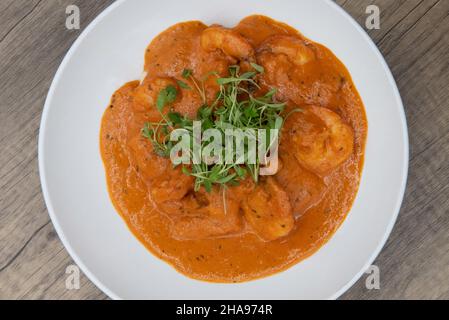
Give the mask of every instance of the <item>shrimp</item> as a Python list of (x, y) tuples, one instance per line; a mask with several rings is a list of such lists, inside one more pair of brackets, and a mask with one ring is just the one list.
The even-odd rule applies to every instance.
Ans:
[(354, 134), (352, 128), (342, 120), (340, 116), (334, 112), (324, 107), (311, 106), (311, 107), (304, 108), (304, 112), (293, 114), (288, 121), (293, 122), (293, 125), (289, 125), (288, 135), (292, 144), (293, 151), (298, 162), (307, 169), (315, 173), (323, 175), (328, 173), (339, 166), (351, 156), (354, 146)]
[(149, 193), (152, 200), (157, 204), (169, 201), (174, 201), (182, 199), (189, 191), (193, 185), (193, 178), (182, 173), (180, 168), (173, 169), (173, 166), (170, 160), (159, 156), (154, 152), (153, 147), (150, 141), (143, 137), (139, 133), (129, 140), (130, 152), (130, 161), (137, 170), (139, 175), (149, 188)]
[(326, 188), (322, 178), (314, 173), (309, 171), (298, 165), (294, 155), (290, 153), (281, 146), (281, 157), (283, 165), (275, 177), (280, 186), (288, 193), (293, 212), (295, 218), (299, 218), (309, 209), (317, 204), (321, 200)]
[(267, 39), (260, 47), (259, 52), (263, 52), (268, 51), (276, 55), (281, 54), (286, 55), (290, 62), (297, 66), (301, 66), (312, 61), (316, 59), (315, 53), (310, 47), (306, 45), (304, 41), (296, 37), (283, 35), (276, 35)]
[[(159, 121), (161, 117), (160, 113), (156, 107), (159, 94), (161, 91), (169, 86), (174, 86), (177, 90), (176, 100), (171, 105), (173, 111), (178, 112), (190, 118), (195, 117), (198, 109), (202, 104), (203, 102), (199, 94), (196, 90), (187, 90), (180, 88), (175, 78), (151, 78), (147, 76), (143, 81), (140, 86), (137, 87), (134, 93), (134, 109), (139, 112), (146, 112), (150, 121)], [(216, 89), (213, 96), (216, 97), (216, 93), (219, 89)], [(169, 109), (167, 108), (162, 112), (165, 112)], [(212, 92), (208, 95), (212, 96)]]
[(271, 241), (288, 235), (294, 227), (294, 218), (289, 198), (287, 194), (272, 177), (269, 177), (258, 185), (242, 204), (242, 207), (245, 218), (258, 236), (266, 241)]
[(180, 168), (166, 170), (163, 175), (158, 177), (157, 179), (153, 179), (150, 183), (150, 193), (151, 197), (156, 204), (161, 203), (168, 201), (176, 201), (181, 199), (185, 197), (188, 193), (192, 187), (193, 183), (193, 179), (189, 176), (183, 174)]
[(170, 78), (151, 78), (146, 76), (138, 87), (135, 89), (133, 98), (134, 100), (134, 106), (135, 110), (141, 112), (145, 111), (150, 113), (151, 120), (155, 121), (157, 120), (153, 118), (159, 118), (160, 115), (156, 108), (157, 100), (160, 91), (171, 85), (177, 88), (178, 86), (175, 80)]
[(247, 60), (254, 61), (255, 53), (254, 49), (248, 41), (248, 40), (234, 31), (220, 26), (213, 26), (204, 30), (201, 36), (201, 47), (205, 50), (211, 52), (211, 51), (220, 50), (224, 52), (228, 56), (235, 58), (239, 60)]
[(243, 227), (242, 219), (239, 209), (239, 201), (231, 196), (226, 190), (215, 186), (210, 193), (202, 189), (196, 192), (189, 192), (182, 200), (165, 203), (162, 207), (168, 214), (171, 221), (171, 233), (174, 238), (180, 240), (194, 240), (221, 237), (240, 232)]

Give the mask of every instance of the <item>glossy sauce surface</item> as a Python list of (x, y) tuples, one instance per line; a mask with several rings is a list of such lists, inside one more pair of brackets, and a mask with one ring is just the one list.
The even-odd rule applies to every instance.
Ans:
[[(196, 21), (181, 23), (169, 28), (154, 39), (145, 53), (145, 80), (127, 83), (114, 94), (102, 120), (100, 143), (110, 195), (115, 207), (136, 237), (154, 254), (164, 260), (189, 277), (216, 282), (242, 282), (262, 277), (284, 270), (314, 253), (329, 239), (346, 217), (357, 193), (363, 162), (367, 125), (363, 104), (344, 65), (326, 48), (305, 38), (291, 27), (262, 16), (250, 16), (241, 21), (232, 31), (245, 39), (252, 46), (245, 48), (242, 44), (230, 45), (222, 50), (205, 50), (201, 43), (201, 36), (208, 26)], [(155, 154), (149, 141), (142, 137), (141, 130), (145, 122), (159, 120), (160, 116), (154, 106), (158, 89), (182, 79), (181, 75), (184, 69), (190, 69), (199, 78), (213, 71), (226, 77), (229, 66), (240, 62), (240, 55), (253, 55), (256, 62), (264, 67), (265, 72), (257, 79), (263, 89), (277, 88), (276, 100), (287, 103), (288, 108), (300, 107), (305, 111), (289, 117), (283, 128), (279, 155), (281, 168), (272, 182), (265, 181), (261, 186), (267, 190), (281, 189), (287, 194), (294, 217), (294, 225), (288, 235), (274, 239), (262, 238), (242, 215), (239, 206), (251, 192), (248, 185), (233, 187), (224, 195), (215, 189), (213, 195), (199, 194), (220, 213), (220, 201), (225, 196), (235, 215), (222, 216), (218, 213), (209, 220), (203, 218), (200, 207), (195, 207), (199, 196), (183, 191), (193, 180), (173, 167), (170, 161)], [(331, 132), (326, 122), (336, 117), (341, 118), (342, 125), (334, 127), (336, 134), (346, 134), (351, 146), (340, 144), (334, 154), (318, 159), (309, 153), (320, 136)], [(201, 98), (195, 90), (181, 90), (181, 95), (173, 105), (174, 110), (193, 118), (202, 103)], [(312, 61), (293, 61), (291, 57), (297, 53), (278, 49), (283, 41), (298, 41), (311, 56)], [(205, 83), (207, 101), (213, 100), (218, 89), (215, 79), (211, 77)], [(339, 163), (330, 168), (325, 162), (330, 159)], [(273, 200), (273, 211), (281, 210)], [(340, 162), (338, 152), (342, 154)]]

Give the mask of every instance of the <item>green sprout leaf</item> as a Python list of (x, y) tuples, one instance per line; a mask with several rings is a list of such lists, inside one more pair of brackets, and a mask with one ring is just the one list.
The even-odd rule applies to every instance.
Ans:
[(160, 112), (167, 105), (173, 103), (176, 99), (178, 91), (176, 87), (172, 85), (168, 85), (168, 86), (160, 91), (157, 100), (157, 107)]
[(264, 73), (264, 68), (261, 66), (255, 63), (251, 62), (250, 65), (259, 73)]
[(190, 90), (192, 89), (188, 84), (180, 80), (177, 80), (178, 85), (183, 89)]
[(193, 73), (192, 70), (188, 69), (184, 69), (182, 73), (182, 77), (186, 79), (188, 79), (192, 74)]

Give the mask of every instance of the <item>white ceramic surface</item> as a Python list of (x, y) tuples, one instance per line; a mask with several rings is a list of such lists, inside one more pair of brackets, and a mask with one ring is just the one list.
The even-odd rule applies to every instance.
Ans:
[[(240, 0), (213, 1), (201, 0), (177, 1), (122, 0), (115, 3), (96, 18), (84, 31), (67, 54), (56, 75), (49, 92), (44, 109), (39, 138), (39, 164), (43, 193), (53, 223), (61, 239), (71, 256), (93, 282), (111, 298), (234, 299), (321, 299), (336, 298), (351, 286), (363, 273), (378, 254), (390, 233), (398, 213), (405, 188), (408, 165), (408, 142), (406, 122), (399, 93), (387, 65), (378, 50), (366, 34), (353, 19), (331, 1), (289, 0), (282, 1)], [(366, 159), (360, 189), (353, 207), (346, 220), (331, 240), (314, 255), (286, 271), (264, 279), (241, 284), (212, 284), (189, 279), (152, 255), (135, 239), (114, 209), (107, 193), (104, 171), (99, 151), (99, 132), (101, 117), (113, 92), (125, 82), (139, 78), (143, 65), (144, 51), (151, 39), (166, 28), (180, 21), (195, 20), (232, 26), (245, 16), (256, 13), (263, 14), (287, 23), (301, 31), (306, 36), (329, 47), (347, 66), (365, 104), (369, 125)]]

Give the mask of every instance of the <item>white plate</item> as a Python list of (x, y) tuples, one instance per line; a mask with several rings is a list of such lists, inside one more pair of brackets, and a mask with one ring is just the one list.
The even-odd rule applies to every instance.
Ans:
[[(336, 298), (351, 286), (369, 266), (380, 251), (391, 231), (397, 216), (405, 189), (408, 164), (408, 143), (406, 122), (400, 96), (388, 67), (375, 45), (354, 20), (331, 1), (292, 0), (288, 1), (233, 0), (219, 1), (196, 0), (176, 1), (125, 0), (116, 2), (95, 19), (86, 29), (68, 52), (56, 75), (49, 92), (44, 109), (39, 138), (39, 163), (42, 187), (49, 213), (60, 238), (74, 260), (97, 286), (112, 298), (233, 299), (289, 299)], [(212, 284), (189, 279), (152, 255), (134, 237), (114, 209), (107, 193), (104, 171), (99, 151), (99, 133), (101, 117), (113, 92), (126, 81), (138, 79), (143, 68), (144, 49), (156, 35), (168, 27), (180, 21), (195, 20), (233, 26), (243, 17), (256, 13), (263, 14), (287, 23), (301, 31), (304, 35), (328, 47), (342, 60), (349, 70), (365, 104), (369, 125), (365, 166), (359, 192), (353, 207), (342, 226), (327, 244), (311, 257), (284, 272), (264, 279), (241, 284)]]

